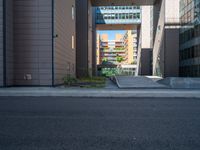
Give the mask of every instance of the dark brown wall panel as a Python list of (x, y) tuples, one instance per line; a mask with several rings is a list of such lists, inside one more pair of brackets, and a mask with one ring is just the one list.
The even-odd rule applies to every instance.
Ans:
[(76, 0), (76, 39), (77, 43), (76, 48), (77, 52), (76, 53), (76, 66), (77, 64), (76, 71), (77, 77), (87, 76), (88, 74), (88, 0)]
[[(28, 85), (47, 86), (52, 85), (52, 0), (14, 0), (14, 65), (14, 85)], [(29, 80), (26, 79), (26, 75), (31, 75), (31, 79)]]

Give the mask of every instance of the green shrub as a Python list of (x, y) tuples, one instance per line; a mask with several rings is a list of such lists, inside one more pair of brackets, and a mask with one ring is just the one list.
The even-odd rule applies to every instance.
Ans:
[(123, 57), (119, 56), (117, 56), (116, 59), (117, 62), (122, 63), (120, 62), (124, 61)]
[(76, 78), (71, 76), (72, 75), (68, 75), (64, 77), (63, 80), (65, 86), (70, 86), (75, 83), (77, 83), (77, 79)]

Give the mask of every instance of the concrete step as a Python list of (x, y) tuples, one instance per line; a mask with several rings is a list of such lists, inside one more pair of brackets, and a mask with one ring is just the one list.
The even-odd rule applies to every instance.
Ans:
[(159, 88), (169, 88), (165, 85), (157, 83), (154, 79), (143, 76), (115, 76), (115, 80), (118, 87), (124, 89), (122, 88), (126, 89), (143, 88), (153, 88), (153, 89), (157, 88), (161, 89)]

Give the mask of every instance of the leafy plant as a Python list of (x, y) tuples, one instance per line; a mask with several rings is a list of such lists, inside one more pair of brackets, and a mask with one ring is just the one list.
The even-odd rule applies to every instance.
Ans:
[(116, 59), (117, 62), (120, 63), (124, 60), (123, 57), (119, 56), (117, 56)]
[(119, 48), (114, 48), (114, 50), (124, 50), (124, 47), (117, 47)]
[(70, 86), (75, 83), (77, 83), (77, 79), (76, 78), (71, 76), (72, 75), (68, 75), (64, 77), (63, 80), (65, 86)]
[(103, 68), (102, 71), (102, 75), (106, 77), (111, 77), (116, 75), (117, 73), (117, 69), (115, 68)]
[(131, 63), (132, 65), (137, 64), (137, 61), (136, 60)]
[(104, 62), (108, 62), (108, 59), (107, 58), (103, 58), (102, 61)]

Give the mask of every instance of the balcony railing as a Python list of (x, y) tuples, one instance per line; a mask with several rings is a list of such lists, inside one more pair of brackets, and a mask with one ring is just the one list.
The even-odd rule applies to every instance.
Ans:
[(101, 52), (112, 52), (116, 53), (125, 52), (127, 50), (104, 50)]

